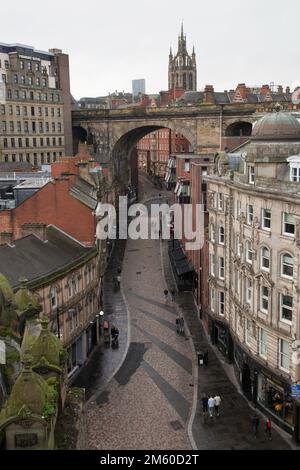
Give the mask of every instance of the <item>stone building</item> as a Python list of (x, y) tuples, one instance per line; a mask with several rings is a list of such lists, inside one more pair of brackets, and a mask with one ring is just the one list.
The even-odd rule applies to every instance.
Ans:
[(204, 321), (212, 340), (234, 366), (245, 395), (252, 400), (273, 420), (290, 432), (299, 440), (300, 433), (299, 428), (300, 410), (298, 400), (292, 397), (291, 386), (300, 380), (299, 351), (300, 328), (299, 305), (300, 279), (299, 272), (300, 188), (300, 123), (291, 113), (281, 112), (278, 108), (255, 123), (250, 142), (246, 143), (236, 154), (221, 154), (217, 157), (214, 172), (203, 178), (207, 185), (209, 218), (209, 307), (205, 310)]
[(31, 162), (35, 167), (55, 161), (58, 156), (73, 155), (72, 136), (71, 102), (68, 55), (64, 54), (58, 49), (53, 49), (46, 52), (36, 50), (29, 46), (0, 44), (0, 82), (2, 93), (0, 100), (0, 161), (9, 162)]
[[(41, 308), (41, 314), (46, 314), (50, 321), (50, 329), (63, 343), (67, 351), (67, 361), (68, 373), (71, 378), (85, 362), (95, 347), (100, 342), (101, 329), (99, 313), (100, 309), (102, 264), (99, 262), (101, 253), (96, 246), (87, 247), (56, 227), (52, 225), (45, 227), (43, 240), (34, 235), (30, 234), (9, 244), (0, 246), (0, 270), (9, 281), (14, 290), (18, 290), (16, 297), (19, 305), (27, 304), (28, 288), (34, 293)], [(24, 335), (26, 323), (32, 315), (20, 307), (17, 311), (20, 335)], [(26, 281), (19, 279), (25, 277)]]
[(197, 91), (197, 75), (196, 56), (194, 48), (191, 56), (187, 51), (186, 36), (183, 31), (183, 24), (181, 28), (181, 33), (178, 39), (178, 50), (174, 57), (171, 49), (170, 48), (169, 61), (168, 84), (169, 90), (180, 88), (184, 90), (193, 91)]

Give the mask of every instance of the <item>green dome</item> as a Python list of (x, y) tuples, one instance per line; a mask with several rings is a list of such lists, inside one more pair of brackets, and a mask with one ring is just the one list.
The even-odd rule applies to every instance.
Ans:
[(13, 299), (13, 290), (9, 282), (6, 277), (2, 274), (0, 272), (0, 290), (4, 297), (6, 301), (7, 302), (12, 303)]
[(51, 369), (55, 369), (59, 372), (61, 372), (61, 357), (63, 350), (63, 344), (53, 333), (49, 331), (48, 326), (48, 317), (43, 317), (41, 321), (42, 325), (42, 328), (38, 337), (28, 348), (27, 350), (32, 358), (32, 367), (34, 370), (40, 367), (47, 367)]
[(30, 369), (25, 368), (17, 378), (7, 402), (0, 415), (1, 421), (4, 421), (10, 418), (18, 415), (24, 413), (28, 416), (32, 414), (42, 416), (44, 407), (47, 401), (48, 395), (48, 387), (46, 382), (37, 374)]
[(15, 297), (15, 301), (17, 309), (17, 313), (19, 317), (28, 311), (36, 311), (36, 313), (40, 312), (41, 311), (41, 307), (38, 300), (30, 290), (26, 287), (27, 281), (22, 279), (21, 284), (21, 288), (16, 292)]

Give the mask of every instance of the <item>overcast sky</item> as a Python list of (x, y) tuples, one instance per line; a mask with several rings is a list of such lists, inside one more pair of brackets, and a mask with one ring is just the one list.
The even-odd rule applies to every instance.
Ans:
[(70, 55), (71, 90), (75, 98), (86, 96), (100, 96), (115, 91), (131, 91), (131, 79), (146, 78), (146, 91), (152, 94), (168, 88), (168, 58), (170, 45), (176, 50), (181, 21), (183, 20), (189, 52), (195, 44), (198, 73), (198, 91), (208, 84), (213, 84), (216, 90), (232, 89), (241, 81), (251, 85), (259, 85), (272, 82), (284, 85), (300, 84), (299, 34), (300, 0), (252, 0), (247, 2), (240, 0), (83, 0), (54, 0), (43, 2), (39, 0), (1, 2), (1, 15), (0, 42), (27, 44), (39, 49), (59, 48)]

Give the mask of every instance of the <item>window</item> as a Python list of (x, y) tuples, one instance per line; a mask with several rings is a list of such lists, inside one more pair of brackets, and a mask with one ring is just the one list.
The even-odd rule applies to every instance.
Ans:
[(24, 86), (25, 82), (25, 77), (23, 74), (21, 77), (21, 84), (23, 84)]
[(33, 84), (33, 80), (31, 76), (29, 76), (28, 79), (28, 85), (32, 85)]
[(214, 254), (210, 254), (210, 274), (213, 276), (215, 276), (215, 256)]
[(240, 235), (238, 234), (236, 234), (236, 252), (237, 256), (240, 256), (241, 255), (240, 242)]
[(252, 264), (253, 260), (253, 253), (251, 241), (247, 240), (245, 245), (246, 249), (246, 262), (249, 262), (247, 263)]
[(295, 234), (295, 220), (294, 215), (287, 213), (283, 213), (283, 227), (282, 232), (283, 230), (283, 235), (294, 236)]
[(290, 254), (286, 253), (281, 256), (281, 275), (284, 277), (291, 279), (293, 278), (294, 264), (294, 258)]
[(9, 61), (7, 60), (4, 61), (5, 67), (5, 69), (9, 69)]
[(16, 107), (16, 115), (20, 115), (21, 114), (20, 110), (20, 106), (18, 104)]
[(24, 121), (24, 132), (29, 132), (29, 128), (28, 121)]
[(289, 371), (290, 366), (289, 351), (289, 343), (286, 341), (282, 339), (279, 339), (279, 367), (284, 370)]
[(42, 133), (43, 133), (43, 122), (39, 122), (39, 132)]
[(250, 345), (251, 341), (252, 334), (251, 333), (251, 321), (249, 319), (245, 319), (245, 341), (247, 345)]
[(55, 112), (54, 108), (51, 108), (51, 116), (54, 117), (54, 110)]
[(241, 213), (241, 201), (237, 200), (236, 203), (236, 219), (238, 219), (240, 217)]
[(11, 105), (8, 106), (9, 114), (9, 115), (13, 115), (13, 106)]
[(5, 133), (7, 128), (6, 123), (6, 121), (2, 121), (2, 129), (3, 133)]
[(219, 314), (223, 316), (225, 315), (225, 293), (221, 291), (220, 293), (219, 291)]
[(271, 211), (267, 209), (262, 209), (262, 229), (267, 230), (271, 230)]
[(290, 181), (293, 182), (300, 182), (300, 166), (294, 166), (290, 168)]
[(40, 79), (38, 76), (35, 81), (37, 86), (40, 86)]
[(211, 242), (213, 242), (214, 244), (215, 240), (215, 228), (213, 223), (211, 223), (210, 226), (210, 238)]
[(17, 121), (17, 132), (21, 133), (20, 132), (22, 131), (21, 126), (21, 121)]
[(255, 170), (254, 166), (248, 166), (248, 180), (249, 184), (254, 184), (255, 182)]
[(53, 309), (57, 307), (57, 289), (55, 287), (51, 287), (50, 294), (51, 308)]
[(218, 193), (218, 208), (219, 210), (223, 210), (224, 206), (224, 200), (223, 193)]
[(39, 63), (35, 63), (35, 69), (38, 73), (40, 69), (40, 67)]
[(240, 294), (240, 276), (239, 269), (236, 269), (235, 272), (235, 291), (239, 298)]
[(269, 272), (270, 268), (270, 252), (268, 248), (264, 247), (262, 247), (261, 250), (261, 269)]
[(33, 63), (29, 62), (27, 64), (27, 70), (32, 70), (32, 64)]
[(210, 307), (213, 312), (215, 311), (215, 289), (212, 287), (211, 286), (210, 293)]
[(280, 319), (281, 321), (286, 322), (290, 324), (292, 323), (292, 319), (293, 301), (293, 297), (289, 295), (280, 294)]
[(19, 75), (15, 74), (13, 76), (13, 83), (16, 84), (18, 83), (18, 76)]
[(47, 86), (47, 81), (44, 77), (42, 80), (42, 86), (45, 87)]
[(248, 225), (252, 225), (253, 223), (253, 205), (248, 205), (247, 208), (247, 223)]
[(22, 60), (20, 60), (20, 69), (23, 70), (24, 68), (24, 61)]
[(223, 226), (220, 226), (219, 229), (219, 244), (224, 245), (225, 243), (225, 230)]
[(225, 264), (224, 257), (219, 257), (219, 278), (223, 280), (224, 278), (225, 280)]
[(266, 359), (267, 359), (267, 333), (264, 329), (260, 329), (259, 340), (259, 355)]
[(62, 131), (62, 127), (60, 121), (58, 124), (58, 132), (61, 132)]
[(260, 293), (260, 308), (263, 312), (268, 313), (269, 309), (269, 290), (267, 287), (263, 286), (261, 286)]
[(247, 277), (246, 276), (245, 283), (245, 300), (248, 305), (252, 305), (253, 289), (253, 284), (251, 279)]
[(25, 105), (23, 108), (23, 115), (26, 116), (28, 115), (27, 107)]

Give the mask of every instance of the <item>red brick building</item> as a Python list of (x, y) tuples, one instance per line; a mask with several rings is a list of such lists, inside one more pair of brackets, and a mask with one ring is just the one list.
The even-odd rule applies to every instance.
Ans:
[(84, 178), (84, 172), (88, 173), (87, 168), (87, 161), (90, 157), (81, 155), (76, 158), (72, 157), (65, 157), (60, 161), (53, 164), (52, 169), (54, 179), (14, 209), (2, 210), (0, 214), (0, 244), (11, 242), (29, 233), (34, 233), (41, 235), (40, 231), (44, 230), (46, 225), (54, 225), (70, 235), (83, 244), (87, 246), (95, 245), (96, 220), (93, 214), (97, 204), (96, 188)]

